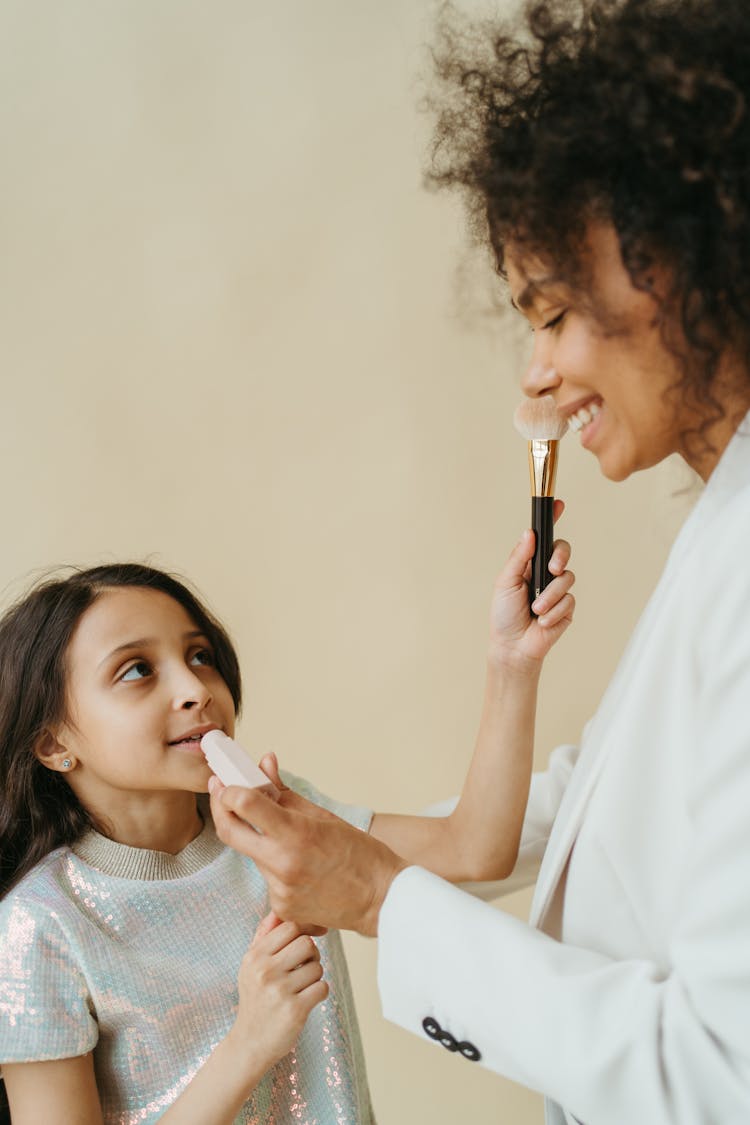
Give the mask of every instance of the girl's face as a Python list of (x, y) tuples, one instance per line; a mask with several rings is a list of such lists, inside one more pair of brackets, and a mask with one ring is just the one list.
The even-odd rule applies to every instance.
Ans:
[(56, 734), (57, 743), (75, 763), (67, 778), (85, 807), (107, 819), (135, 795), (206, 792), (210, 772), (199, 745), (200, 736), (210, 729), (220, 729), (231, 736), (234, 730), (234, 706), (229, 689), (215, 667), (211, 644), (182, 606), (166, 594), (145, 588), (127, 587), (106, 589), (82, 616), (67, 650), (67, 720)]
[[(511, 245), (505, 257), (513, 304), (525, 315), (535, 332), (532, 359), (521, 383), (526, 395), (552, 394), (561, 414), (577, 429), (582, 445), (597, 457), (603, 474), (618, 482), (636, 471), (654, 465), (670, 454), (678, 452), (706, 480), (733, 432), (737, 417), (727, 417), (709, 429), (708, 436), (716, 449), (707, 452), (697, 443), (685, 446), (685, 432), (698, 427), (705, 412), (688, 402), (679, 385), (683, 374), (677, 359), (664, 345), (657, 320), (658, 306), (654, 297), (635, 288), (623, 264), (615, 229), (610, 225), (599, 224), (589, 227), (587, 246), (588, 285), (585, 297), (550, 272), (543, 262), (515, 255)], [(724, 405), (730, 410), (738, 405), (733, 397), (725, 396)], [(722, 401), (718, 382), (712, 390)], [(664, 281), (655, 270), (655, 282)]]

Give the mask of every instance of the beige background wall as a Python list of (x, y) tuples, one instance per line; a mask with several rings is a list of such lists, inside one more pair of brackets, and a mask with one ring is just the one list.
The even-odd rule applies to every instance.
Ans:
[[(431, 10), (427, 0), (327, 0), (110, 2), (3, 0), (0, 10), (0, 138), (3, 155), (0, 272), (2, 542), (0, 588), (5, 603), (41, 569), (59, 563), (145, 557), (191, 577), (229, 626), (238, 642), (248, 689), (242, 739), (256, 755), (273, 747), (284, 763), (338, 796), (387, 809), (410, 811), (458, 788), (472, 744), (482, 687), (486, 611), (494, 573), (529, 517), (525, 446), (511, 427), (524, 335), (482, 312), (489, 275), (481, 261), (467, 270), (461, 205), (421, 188), (426, 124), (417, 111)], [(539, 724), (538, 763), (556, 742), (574, 738), (598, 697), (689, 501), (669, 495), (684, 481), (671, 467), (614, 488), (570, 437), (563, 446), (558, 489), (570, 504), (563, 528), (575, 543), (579, 606), (575, 628), (548, 662)], [(541, 1099), (382, 1022), (374, 987), (375, 944), (347, 938), (379, 1123), (540, 1123)], [(510, 904), (523, 917), (526, 896)]]

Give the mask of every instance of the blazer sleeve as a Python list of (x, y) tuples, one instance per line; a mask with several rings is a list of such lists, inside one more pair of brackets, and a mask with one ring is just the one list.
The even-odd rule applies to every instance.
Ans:
[(396, 878), (383, 906), (379, 930), (379, 983), (385, 1016), (416, 1034), (430, 1037), (458, 1052), (561, 1103), (580, 1121), (600, 1125), (709, 1125), (750, 1123), (750, 771), (750, 641), (737, 615), (741, 606), (722, 605), (718, 596), (702, 635), (694, 688), (699, 697), (685, 742), (680, 793), (664, 796), (685, 803), (692, 827), (690, 852), (684, 858), (690, 881), (675, 908), (666, 955), (659, 963), (646, 959), (613, 959), (593, 950), (561, 944), (524, 923), (474, 899), (420, 868), (409, 868)]
[[(467, 882), (460, 885), (464, 891), (485, 901), (491, 901), (534, 884), (552, 826), (579, 752), (578, 745), (565, 744), (556, 748), (550, 756), (547, 769), (533, 773), (523, 826), (518, 858), (512, 874), (505, 879), (482, 882)], [(458, 796), (429, 806), (423, 811), (423, 815), (446, 816), (456, 807)]]

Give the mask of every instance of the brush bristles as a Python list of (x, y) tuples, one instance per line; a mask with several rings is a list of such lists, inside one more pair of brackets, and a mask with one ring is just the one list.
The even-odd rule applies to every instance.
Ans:
[(514, 414), (514, 426), (527, 440), (558, 440), (562, 438), (568, 429), (568, 423), (558, 413), (553, 397), (549, 395), (544, 395), (538, 398), (528, 398), (521, 401)]

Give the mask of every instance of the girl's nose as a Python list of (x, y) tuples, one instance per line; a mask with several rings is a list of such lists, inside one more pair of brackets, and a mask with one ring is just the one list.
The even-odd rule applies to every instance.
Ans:
[(174, 687), (173, 704), (175, 710), (204, 709), (212, 701), (212, 696), (207, 686), (200, 677), (196, 675), (186, 667)]
[(521, 380), (521, 386), (524, 394), (530, 397), (536, 397), (553, 391), (559, 387), (561, 380), (554, 368), (532, 359)]

